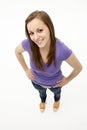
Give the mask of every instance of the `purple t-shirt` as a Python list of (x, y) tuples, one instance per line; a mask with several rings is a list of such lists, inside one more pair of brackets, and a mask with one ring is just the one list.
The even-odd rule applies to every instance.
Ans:
[(67, 47), (64, 43), (59, 40), (56, 40), (56, 68), (53, 61), (52, 64), (48, 67), (47, 68), (47, 64), (43, 64), (43, 66), (45, 71), (43, 72), (37, 69), (33, 61), (32, 60), (30, 50), (30, 43), (28, 39), (26, 39), (22, 41), (22, 46), (25, 50), (26, 51), (28, 52), (30, 59), (30, 64), (32, 72), (32, 73), (35, 77), (35, 81), (32, 81), (40, 85), (53, 87), (53, 86), (57, 85), (56, 84), (63, 76), (62, 72), (61, 67), (62, 62), (65, 60), (71, 55), (72, 51), (69, 47)]

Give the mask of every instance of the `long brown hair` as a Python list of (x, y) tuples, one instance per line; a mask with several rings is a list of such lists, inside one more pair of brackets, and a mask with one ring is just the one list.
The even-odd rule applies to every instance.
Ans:
[(31, 48), (32, 58), (33, 61), (35, 65), (39, 70), (43, 70), (43, 62), (42, 58), (40, 54), (39, 48), (31, 39), (29, 35), (28, 29), (27, 28), (27, 24), (34, 19), (37, 18), (44, 22), (44, 24), (48, 27), (50, 34), (51, 41), (50, 39), (51, 42), (49, 52), (47, 58), (48, 59), (47, 66), (49, 67), (54, 60), (54, 65), (56, 65), (55, 54), (56, 49), (55, 48), (56, 44), (55, 46), (56, 43), (55, 32), (53, 24), (51, 19), (49, 15), (44, 11), (37, 11), (37, 10), (33, 12), (26, 18), (25, 23), (25, 33), (27, 38), (29, 39)]

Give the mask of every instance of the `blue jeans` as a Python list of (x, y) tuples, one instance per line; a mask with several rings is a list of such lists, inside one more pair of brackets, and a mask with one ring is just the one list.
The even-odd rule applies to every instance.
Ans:
[[(42, 102), (44, 103), (46, 100), (47, 95), (46, 92), (47, 88), (44, 88), (41, 86), (33, 82), (32, 83), (35, 89), (37, 89), (39, 92), (40, 97)], [(60, 100), (61, 92), (61, 87), (56, 87), (54, 88), (49, 88), (47, 89), (52, 90), (50, 91), (54, 93), (54, 100), (55, 102), (59, 100)]]

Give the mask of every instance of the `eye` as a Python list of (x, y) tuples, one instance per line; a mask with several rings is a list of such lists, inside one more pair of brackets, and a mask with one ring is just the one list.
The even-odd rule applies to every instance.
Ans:
[(44, 30), (42, 29), (38, 29), (38, 32), (42, 32)]
[(31, 32), (28, 34), (32, 36), (32, 35), (35, 33)]

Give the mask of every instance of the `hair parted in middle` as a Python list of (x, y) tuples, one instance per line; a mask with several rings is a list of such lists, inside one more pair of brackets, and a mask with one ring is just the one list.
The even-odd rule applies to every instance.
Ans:
[(43, 65), (43, 61), (42, 58), (40, 54), (39, 48), (31, 39), (27, 28), (27, 24), (33, 20), (33, 19), (37, 18), (43, 22), (48, 28), (50, 33), (50, 40), (51, 42), (49, 52), (47, 58), (48, 59), (47, 66), (49, 67), (52, 62), (54, 61), (54, 65), (56, 66), (55, 54), (56, 52), (56, 40), (54, 26), (50, 17), (45, 11), (39, 11), (37, 10), (33, 12), (26, 18), (25, 23), (25, 33), (27, 38), (29, 39), (30, 43), (31, 51), (32, 55), (32, 59), (36, 67), (40, 70), (44, 71), (43, 68), (42, 63)]

